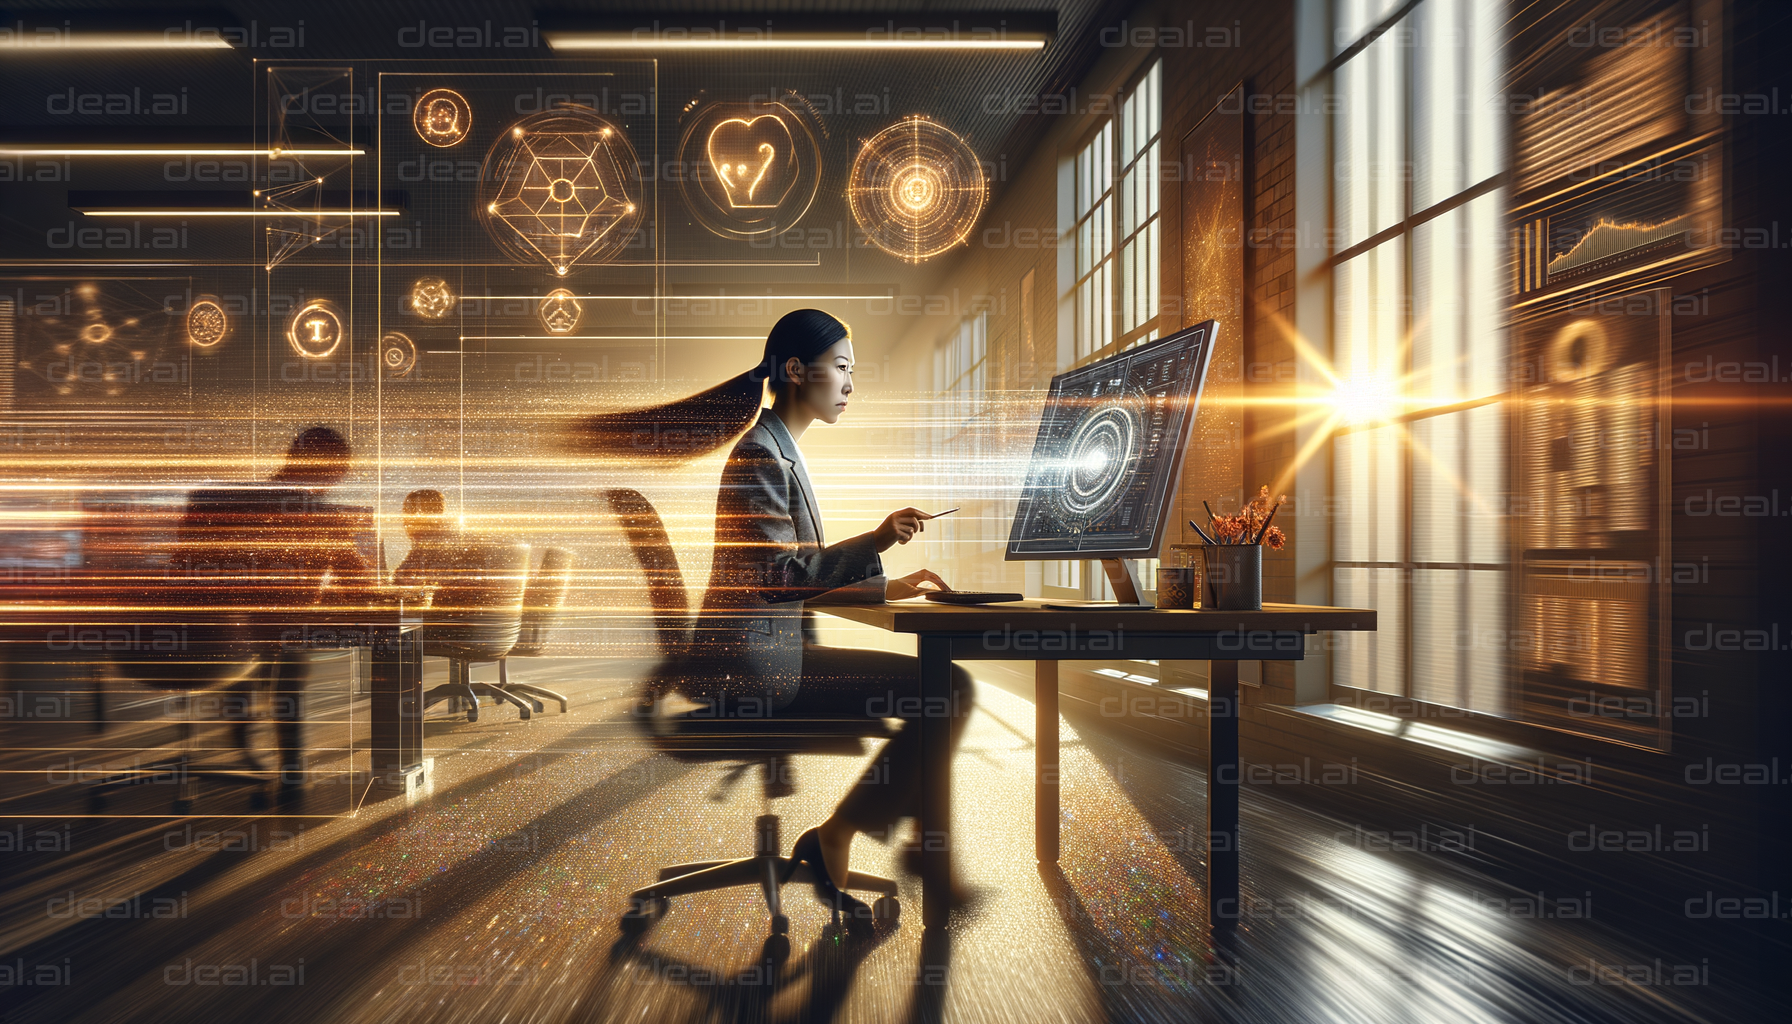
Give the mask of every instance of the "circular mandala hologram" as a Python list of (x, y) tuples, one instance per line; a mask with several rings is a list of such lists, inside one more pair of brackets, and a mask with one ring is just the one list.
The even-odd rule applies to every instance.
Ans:
[(325, 300), (312, 300), (300, 308), (288, 322), (286, 333), (289, 343), (300, 356), (312, 359), (324, 359), (333, 354), (346, 336), (346, 322), (333, 304)]
[(413, 109), (413, 126), (419, 137), (428, 144), (440, 148), (452, 147), (465, 139), (471, 127), (470, 105), (462, 95), (452, 89), (438, 88), (424, 93), (416, 100)]
[(395, 331), (386, 334), (381, 340), (381, 362), (385, 372), (389, 377), (400, 378), (408, 376), (416, 366), (418, 355), (418, 350), (413, 340), (404, 333)]
[(214, 296), (200, 296), (194, 300), (184, 321), (189, 342), (198, 348), (213, 348), (227, 336), (229, 328), (228, 318), (220, 302)]
[(911, 262), (920, 262), (958, 245), (970, 234), (987, 198), (987, 186), (981, 163), (963, 140), (949, 130), (925, 118), (916, 115), (884, 129), (862, 146), (852, 166), (847, 192), (854, 221), (876, 246)]
[(685, 169), (680, 185), (692, 215), (709, 230), (724, 237), (740, 238), (780, 234), (794, 226), (811, 207), (820, 183), (820, 153), (815, 122), (799, 106), (780, 102), (699, 104), (688, 117), (679, 147), (680, 166)]
[(624, 248), (642, 218), (642, 186), (634, 150), (617, 126), (585, 107), (565, 106), (525, 117), (503, 133), (486, 156), (481, 175), (479, 214), (489, 235), (506, 254), (520, 263), (545, 263), (563, 276), (575, 265), (607, 262)]
[(1058, 519), (1077, 532), (1103, 517), (1123, 495), (1144, 447), (1143, 415), (1148, 403), (1143, 393), (1112, 392), (1095, 400), (1074, 425), (1064, 443), (1062, 460), (1054, 467), (1056, 479), (1045, 485), (1044, 492), (1052, 495)]
[(447, 281), (439, 277), (422, 277), (413, 282), (409, 292), (411, 312), (426, 319), (442, 319), (453, 311), (458, 301)]

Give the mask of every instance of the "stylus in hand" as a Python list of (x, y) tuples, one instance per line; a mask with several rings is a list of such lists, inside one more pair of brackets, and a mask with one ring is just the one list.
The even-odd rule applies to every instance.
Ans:
[(959, 511), (961, 507), (954, 507), (943, 511), (927, 515), (927, 519), (935, 519), (943, 517)]

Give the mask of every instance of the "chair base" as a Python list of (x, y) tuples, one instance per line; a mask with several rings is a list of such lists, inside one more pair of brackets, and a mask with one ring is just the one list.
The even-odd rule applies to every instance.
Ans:
[(422, 710), (426, 711), (435, 704), (451, 698), (459, 698), (467, 702), (467, 722), (477, 722), (480, 696), (487, 696), (517, 708), (520, 720), (530, 720), (532, 710), (541, 710), (539, 702), (532, 708), (531, 703), (511, 693), (501, 684), (475, 683), (470, 680), (471, 662), (450, 658), (450, 682), (432, 688), (423, 695)]
[[(661, 867), (657, 882), (630, 893), (630, 908), (618, 923), (624, 934), (638, 934), (666, 913), (671, 898), (744, 886), (759, 886), (771, 918), (771, 933), (764, 946), (767, 956), (782, 961), (789, 953), (788, 919), (782, 912), (780, 888), (787, 883), (814, 884), (817, 879), (809, 864), (778, 854), (779, 819), (776, 815), (761, 815), (756, 823), (762, 851), (752, 856), (727, 860), (705, 860)], [(898, 884), (893, 880), (862, 872), (850, 871), (845, 889), (874, 892), (880, 896), (872, 906), (873, 917), (882, 921), (899, 918)], [(837, 924), (841, 908), (835, 906), (834, 913)]]
[(502, 659), (498, 662), (500, 679), (498, 687), (513, 695), (518, 695), (532, 703), (536, 712), (540, 714), (544, 709), (542, 699), (557, 701), (561, 713), (566, 714), (570, 703), (565, 695), (530, 683), (509, 681), (507, 673), (507, 659)]

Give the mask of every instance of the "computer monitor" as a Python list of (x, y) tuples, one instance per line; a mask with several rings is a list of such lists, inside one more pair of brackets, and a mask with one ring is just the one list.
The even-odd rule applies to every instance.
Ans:
[(1008, 544), (1006, 559), (1102, 559), (1122, 603), (1139, 600), (1126, 559), (1157, 556), (1173, 501), (1218, 327), (1211, 319), (1155, 341), (1056, 376), (1051, 384)]

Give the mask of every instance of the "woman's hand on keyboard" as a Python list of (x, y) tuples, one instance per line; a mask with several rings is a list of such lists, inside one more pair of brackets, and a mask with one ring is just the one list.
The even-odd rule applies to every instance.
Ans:
[(922, 569), (900, 578), (889, 579), (886, 584), (886, 600), (893, 601), (911, 598), (935, 591), (948, 591), (952, 589), (933, 571)]

